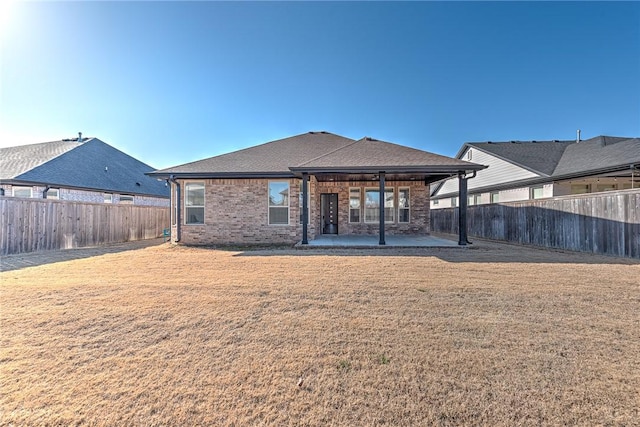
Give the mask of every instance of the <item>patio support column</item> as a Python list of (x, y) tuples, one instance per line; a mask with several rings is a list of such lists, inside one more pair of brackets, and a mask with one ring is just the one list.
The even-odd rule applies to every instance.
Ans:
[(467, 178), (465, 178), (465, 174), (462, 172), (458, 174), (459, 184), (459, 240), (458, 244), (463, 246), (468, 244), (467, 227), (467, 205), (468, 201), (467, 190)]
[(309, 178), (308, 173), (303, 173), (302, 176), (303, 179), (302, 184), (302, 244), (304, 245), (308, 244), (308, 186)]
[(384, 195), (385, 188), (385, 173), (380, 171), (379, 176), (379, 245), (385, 245), (385, 198), (384, 200), (385, 194)]

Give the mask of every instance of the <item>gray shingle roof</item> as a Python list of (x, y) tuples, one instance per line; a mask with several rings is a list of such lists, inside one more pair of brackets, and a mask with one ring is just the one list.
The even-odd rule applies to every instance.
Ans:
[[(91, 138), (85, 142), (63, 141), (4, 148), (0, 148), (0, 154), (2, 171), (0, 179), (5, 180), (47, 184), (54, 186), (84, 188), (104, 191), (165, 197), (169, 197), (169, 191), (164, 182), (160, 182), (145, 173), (154, 171), (153, 168), (95, 138)], [(5, 161), (7, 166), (5, 171)]]
[(513, 141), (515, 142), (503, 142), (493, 143), (489, 142), (481, 143), (467, 143), (469, 145), (499, 157), (512, 163), (530, 170), (539, 174), (548, 176), (552, 175), (554, 171), (565, 151), (570, 145), (575, 143), (575, 141), (547, 141), (525, 142)]
[(640, 139), (634, 138), (603, 136), (600, 136), (578, 142), (577, 144), (575, 140), (567, 141), (513, 142), (481, 143), (467, 143), (467, 144), (537, 173), (551, 177), (580, 174), (587, 175), (591, 172), (614, 167), (621, 167), (640, 162)]
[(595, 171), (601, 169), (640, 163), (640, 138), (625, 138), (600, 136), (569, 145), (565, 151), (556, 168), (553, 175), (558, 176), (573, 174), (588, 171)]
[(12, 179), (65, 153), (81, 145), (81, 143), (74, 141), (54, 141), (49, 142), (19, 146), (0, 148), (0, 179)]
[(435, 167), (472, 169), (483, 168), (478, 165), (460, 160), (434, 154), (408, 147), (369, 138), (355, 140), (326, 132), (310, 132), (222, 155), (157, 171), (151, 175), (166, 176), (172, 174), (204, 175), (227, 174), (278, 174), (291, 175), (291, 170), (314, 170), (326, 168), (333, 169), (341, 168), (346, 169), (392, 167)]

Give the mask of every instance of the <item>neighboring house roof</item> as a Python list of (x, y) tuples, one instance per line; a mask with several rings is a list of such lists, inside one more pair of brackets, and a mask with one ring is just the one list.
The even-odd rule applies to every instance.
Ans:
[[(494, 188), (508, 188), (516, 186), (524, 186), (552, 180), (569, 179), (625, 170), (631, 166), (640, 164), (640, 138), (601, 136), (589, 139), (580, 141), (541, 141), (521, 142), (517, 141), (501, 142), (467, 143), (462, 146), (456, 157), (461, 158), (469, 148), (475, 148), (512, 164), (528, 170), (536, 174), (533, 178), (509, 182), (501, 182), (475, 189), (470, 189), (470, 193), (490, 190)], [(456, 193), (448, 190), (439, 195), (444, 183), (440, 181), (432, 193), (436, 198), (449, 196)]]
[(452, 173), (456, 171), (479, 170), (485, 166), (434, 154), (397, 144), (366, 138), (355, 140), (323, 131), (306, 133), (278, 140), (230, 153), (157, 171), (149, 174), (156, 176), (197, 177), (294, 176), (298, 176), (303, 172), (315, 173), (337, 171), (345, 173), (376, 171), (391, 169), (395, 171), (430, 172)]
[(146, 175), (146, 173), (154, 171), (152, 167), (145, 164), (96, 138), (88, 138), (79, 142), (75, 139), (12, 147), (0, 148), (0, 181), (15, 184), (24, 183), (76, 188), (160, 197), (169, 197), (169, 190), (164, 183)]
[(567, 147), (553, 174), (555, 176), (560, 176), (609, 168), (615, 168), (640, 163), (640, 138), (619, 138), (615, 137), (599, 136)]
[(62, 141), (56, 141), (3, 148), (0, 148), (0, 179), (12, 179), (49, 161), (81, 145), (81, 142), (73, 141)]
[(495, 143), (491, 142), (477, 143), (468, 143), (468, 145), (484, 151), (524, 168), (539, 174), (548, 176), (552, 175), (566, 148), (576, 141), (540, 141), (524, 142), (514, 141)]

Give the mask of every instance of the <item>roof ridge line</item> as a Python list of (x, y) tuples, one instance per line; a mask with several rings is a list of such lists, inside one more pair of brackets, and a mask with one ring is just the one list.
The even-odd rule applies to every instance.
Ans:
[(360, 138), (362, 139), (356, 140), (344, 146), (323, 154), (321, 155), (306, 161), (298, 165), (292, 167), (301, 167), (309, 163), (327, 156), (337, 152), (350, 146), (364, 139), (365, 138)]

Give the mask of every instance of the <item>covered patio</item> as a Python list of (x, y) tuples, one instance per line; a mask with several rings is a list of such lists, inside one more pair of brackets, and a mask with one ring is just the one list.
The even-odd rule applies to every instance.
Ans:
[[(327, 247), (361, 247), (378, 246), (411, 247), (463, 246), (468, 244), (466, 222), (467, 198), (467, 181), (475, 176), (477, 171), (487, 168), (486, 166), (446, 157), (366, 137), (345, 147), (297, 166), (289, 168), (295, 176), (302, 179), (301, 192), (301, 209), (302, 239), (298, 246)], [(417, 233), (407, 235), (403, 233), (387, 233), (385, 189), (387, 184), (402, 183), (402, 185), (421, 183), (427, 190), (431, 183), (454, 176), (458, 178), (460, 199), (459, 230), (458, 243), (430, 236), (427, 217), (425, 227)], [(365, 182), (373, 184), (374, 188), (364, 189), (377, 195), (377, 220), (378, 236), (372, 235), (371, 229), (338, 233), (339, 229), (350, 226), (351, 219), (346, 223), (344, 219), (340, 222), (337, 198), (321, 206), (321, 232), (315, 234), (315, 239), (309, 239), (309, 183), (312, 176), (319, 183), (341, 184), (346, 188)], [(427, 202), (420, 210), (428, 217), (428, 194), (423, 197)], [(413, 209), (413, 200), (408, 206)], [(394, 222), (393, 211), (390, 222)], [(397, 208), (392, 201), (391, 208)], [(361, 209), (360, 203), (355, 209)]]

